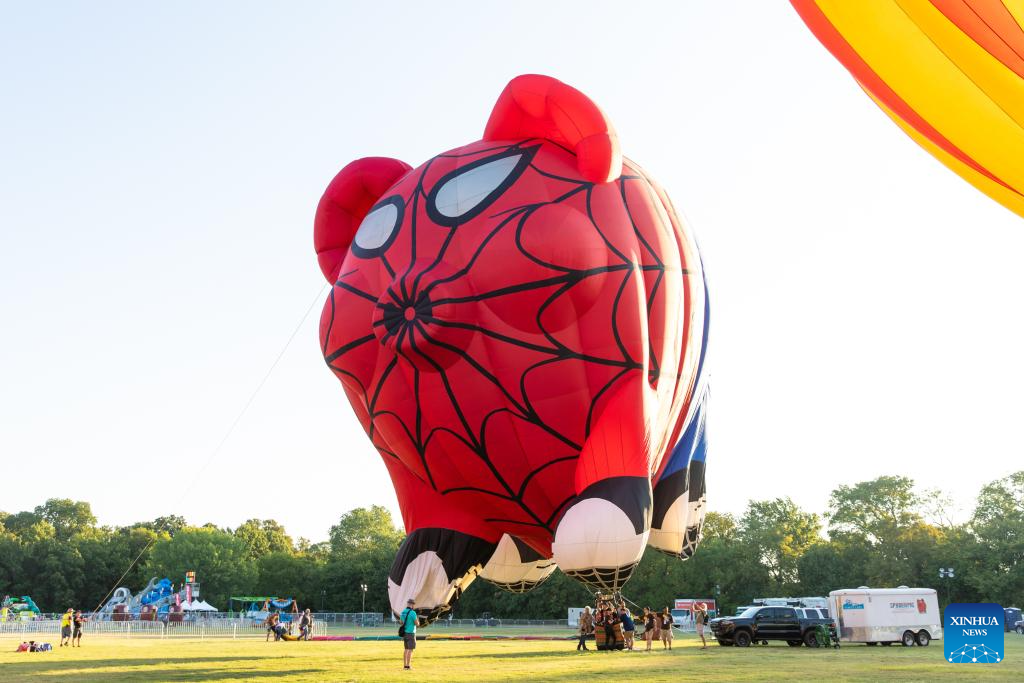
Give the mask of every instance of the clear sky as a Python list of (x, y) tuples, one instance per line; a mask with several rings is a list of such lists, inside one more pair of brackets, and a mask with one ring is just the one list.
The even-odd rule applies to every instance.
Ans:
[(660, 180), (695, 227), (703, 251), (712, 297), (709, 507), (739, 513), (748, 499), (785, 495), (818, 512), (835, 485), (897, 472), (948, 491), (967, 507), (982, 484), (1022, 467), (1024, 221), (983, 196), (922, 151), (877, 109), (782, 1), (633, 3), (613, 2), (2, 3), (0, 16), (0, 510), (21, 511), (56, 496), (88, 500), (103, 524), (120, 524), (178, 512), (193, 522), (233, 526), (250, 517), (278, 519), (294, 534), (320, 541), (344, 510), (377, 502), (398, 510), (390, 482), (320, 355), (316, 339), (320, 301), (210, 467), (202, 469), (324, 283), (311, 246), (313, 210), (327, 182), (348, 160), (386, 154), (417, 165), (437, 153), (477, 139), (503, 85), (518, 73), (543, 72), (574, 85), (600, 103), (617, 127), (624, 151)]

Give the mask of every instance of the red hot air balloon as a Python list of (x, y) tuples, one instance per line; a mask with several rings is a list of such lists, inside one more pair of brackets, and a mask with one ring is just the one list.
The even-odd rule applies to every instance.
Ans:
[(581, 92), (547, 76), (527, 75), (512, 80), (498, 99), (481, 140), (438, 155), (416, 168), (390, 158), (365, 158), (350, 163), (331, 181), (317, 209), (314, 242), (322, 272), (333, 286), (321, 317), (321, 350), (393, 480), (408, 535), (389, 573), (389, 595), (396, 613), (411, 596), (430, 619), (444, 612), (477, 575), (511, 591), (526, 591), (543, 581), (556, 567), (596, 589), (614, 592), (626, 581), (647, 545), (686, 558), (698, 541), (704, 505), (703, 361), (709, 320), (702, 267), (695, 243), (665, 194), (638, 166), (622, 158), (613, 128), (601, 110)]

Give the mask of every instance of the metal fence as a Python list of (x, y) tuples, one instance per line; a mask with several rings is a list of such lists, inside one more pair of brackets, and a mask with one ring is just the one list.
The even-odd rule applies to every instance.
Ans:
[[(128, 638), (188, 638), (192, 639), (223, 638), (235, 639), (246, 638), (266, 638), (267, 629), (261, 622), (248, 619), (228, 619), (224, 618), (181, 622), (143, 621), (88, 621), (84, 631), (84, 636), (110, 636)], [(40, 639), (44, 637), (60, 638), (60, 621), (53, 619), (0, 623), (0, 638), (20, 639), (24, 641)], [(313, 636), (325, 634), (326, 630), (325, 622), (314, 620), (312, 632)], [(298, 635), (297, 624), (294, 635)]]

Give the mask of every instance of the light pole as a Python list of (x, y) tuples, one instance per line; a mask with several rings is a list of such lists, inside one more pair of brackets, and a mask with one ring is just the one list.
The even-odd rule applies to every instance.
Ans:
[(362, 612), (360, 620), (361, 621), (361, 625), (365, 625), (364, 621), (365, 619), (365, 605), (366, 593), (369, 587), (363, 582), (360, 586), (362, 593)]
[(322, 588), (321, 593), (321, 612), (324, 612), (324, 606), (325, 602), (326, 590)]
[(950, 586), (951, 582), (955, 577), (954, 568), (949, 567), (947, 568), (939, 568), (939, 579), (946, 579), (947, 595), (947, 606), (950, 604)]

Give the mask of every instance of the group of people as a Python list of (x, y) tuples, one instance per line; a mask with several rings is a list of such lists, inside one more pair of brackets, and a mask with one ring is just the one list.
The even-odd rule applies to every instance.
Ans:
[(621, 630), (624, 650), (633, 651), (635, 647), (635, 637), (639, 629), (646, 643), (645, 651), (651, 651), (655, 641), (660, 640), (664, 649), (672, 649), (674, 620), (668, 607), (659, 613), (645, 606), (641, 617), (634, 617), (622, 600), (615, 604), (611, 601), (601, 601), (593, 612), (589, 606), (585, 607), (579, 619), (579, 638), (577, 651), (588, 651), (587, 638), (599, 630), (603, 631), (606, 643), (613, 644), (617, 641), (616, 626)]
[[(599, 630), (603, 632), (606, 649), (618, 649), (611, 646), (616, 643), (616, 625), (621, 629), (624, 650), (633, 651), (635, 647), (635, 636), (639, 631), (646, 643), (645, 651), (651, 651), (654, 643), (660, 640), (664, 650), (672, 650), (674, 620), (669, 608), (665, 607), (660, 613), (644, 606), (642, 616), (634, 617), (621, 599), (617, 604), (609, 600), (599, 602), (597, 607), (593, 612), (589, 606), (585, 607), (579, 619), (579, 639), (576, 651), (588, 651), (587, 638), (593, 635)], [(708, 614), (704, 605), (697, 605), (695, 612), (696, 629), (705, 650), (704, 626), (707, 622)]]
[(294, 622), (288, 622), (287, 626), (281, 623), (281, 617), (279, 612), (273, 612), (269, 614), (263, 622), (267, 629), (266, 641), (269, 641), (272, 635), (275, 641), (286, 640), (310, 640), (312, 633), (313, 620), (311, 610), (307, 608), (301, 615), (298, 623), (300, 634), (297, 638), (292, 633)]
[(70, 607), (61, 617), (60, 623), (61, 631), (61, 636), (60, 647), (67, 645), (73, 647), (77, 646), (81, 648), (81, 641), (84, 624), (87, 620), (80, 610), (77, 611)]

